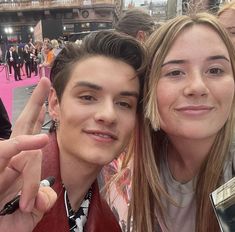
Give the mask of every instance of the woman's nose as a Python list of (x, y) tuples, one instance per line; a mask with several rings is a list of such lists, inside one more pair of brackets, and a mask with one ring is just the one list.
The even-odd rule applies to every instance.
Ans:
[(186, 84), (184, 90), (184, 94), (187, 96), (205, 96), (208, 94), (209, 90), (207, 86), (205, 77), (199, 72), (195, 72), (188, 76), (187, 79)]

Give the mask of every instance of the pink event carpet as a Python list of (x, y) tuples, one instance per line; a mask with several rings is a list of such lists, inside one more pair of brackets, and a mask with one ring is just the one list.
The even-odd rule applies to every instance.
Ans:
[(6, 74), (6, 70), (4, 66), (0, 65), (0, 96), (4, 104), (9, 116), (10, 120), (12, 119), (12, 115), (13, 97), (14, 89), (19, 87), (30, 86), (39, 82), (39, 77), (35, 77), (32, 73), (31, 78), (26, 78), (26, 76), (24, 76), (20, 77), (24, 80), (19, 81), (15, 81), (14, 77), (14, 73), (13, 71), (12, 75), (7, 78)]

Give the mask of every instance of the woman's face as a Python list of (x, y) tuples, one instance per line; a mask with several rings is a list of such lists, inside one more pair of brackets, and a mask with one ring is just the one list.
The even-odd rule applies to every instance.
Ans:
[(235, 48), (235, 9), (229, 9), (225, 11), (218, 17), (220, 21), (227, 30), (229, 33), (233, 43), (233, 44)]
[(109, 58), (101, 56), (95, 56), (83, 60), (75, 65), (70, 78), (66, 86), (60, 104), (54, 91), (50, 99), (50, 104), (52, 117), (58, 119), (60, 123), (57, 133), (58, 142), (61, 154), (68, 157), (73, 157), (72, 159), (79, 160), (83, 162), (100, 166), (107, 164), (111, 161), (123, 151), (129, 140), (135, 125), (136, 113), (139, 91), (139, 81), (134, 69), (129, 65), (119, 60)]
[(234, 79), (229, 55), (225, 45), (216, 32), (211, 29), (207, 26), (201, 25), (196, 25), (183, 31), (174, 42), (167, 55), (162, 65), (161, 76), (158, 83), (156, 91), (158, 107), (159, 111), (161, 128), (171, 137), (180, 137), (186, 139), (206, 139), (215, 136), (225, 123), (229, 115), (234, 95)]

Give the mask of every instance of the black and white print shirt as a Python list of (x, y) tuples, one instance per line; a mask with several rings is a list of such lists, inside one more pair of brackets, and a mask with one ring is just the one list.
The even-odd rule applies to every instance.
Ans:
[(84, 227), (86, 223), (88, 215), (88, 211), (92, 195), (92, 189), (90, 188), (83, 200), (81, 205), (77, 212), (74, 212), (74, 210), (72, 208), (68, 198), (67, 191), (65, 190), (64, 194), (64, 198), (67, 216), (68, 218), (70, 230), (70, 232), (83, 232)]

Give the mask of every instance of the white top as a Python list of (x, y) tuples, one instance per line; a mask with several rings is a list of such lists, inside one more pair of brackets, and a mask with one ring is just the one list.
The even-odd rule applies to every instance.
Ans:
[[(167, 209), (168, 216), (166, 216), (167, 220), (166, 222), (168, 226), (168, 232), (187, 232), (191, 231), (191, 232), (195, 231), (195, 219), (196, 215), (195, 198), (195, 183), (196, 183), (195, 179), (183, 184), (175, 180), (172, 175), (169, 168), (165, 158), (161, 162), (161, 171), (160, 171), (163, 182), (167, 191), (177, 204), (178, 206), (173, 205), (171, 202), (165, 202)], [(232, 171), (235, 166), (235, 144), (233, 144), (230, 152), (229, 157), (225, 164), (224, 169), (224, 182), (226, 182), (232, 178)]]

